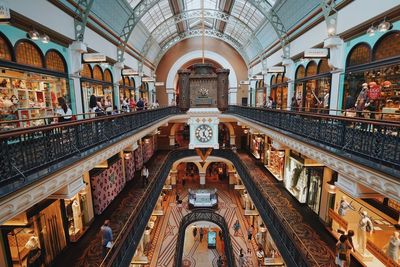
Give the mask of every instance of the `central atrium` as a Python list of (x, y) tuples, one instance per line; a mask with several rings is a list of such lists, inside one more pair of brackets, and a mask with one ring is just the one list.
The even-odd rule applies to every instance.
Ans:
[(400, 0), (34, 0), (0, 0), (0, 267), (260, 267), (264, 266), (311, 267), (400, 267)]

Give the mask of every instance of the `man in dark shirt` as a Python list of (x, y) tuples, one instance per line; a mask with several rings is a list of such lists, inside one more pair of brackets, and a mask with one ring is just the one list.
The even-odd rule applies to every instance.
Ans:
[(143, 110), (144, 108), (144, 102), (142, 98), (140, 98), (138, 102), (137, 101), (136, 106), (137, 110)]
[(112, 230), (109, 225), (110, 221), (106, 219), (102, 227), (101, 225), (102, 244), (102, 254), (103, 258), (105, 257), (108, 251), (111, 247), (112, 241), (113, 241), (113, 237)]

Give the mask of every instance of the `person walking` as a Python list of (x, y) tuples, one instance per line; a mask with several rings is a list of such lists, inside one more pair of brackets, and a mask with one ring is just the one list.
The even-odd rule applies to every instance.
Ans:
[(350, 252), (351, 248), (352, 248), (347, 236), (348, 235), (341, 235), (336, 245), (336, 257), (335, 264), (336, 262), (337, 266), (344, 267), (349, 267), (350, 261)]
[(199, 231), (200, 237), (200, 242), (202, 242), (204, 235), (204, 230), (201, 226)]
[(240, 249), (239, 256), (239, 265), (237, 266), (242, 267), (244, 267), (245, 262), (244, 253), (243, 255), (243, 251), (244, 250)]
[(145, 106), (145, 104), (142, 98), (140, 98), (138, 102), (136, 104), (136, 109), (139, 111), (143, 110)]
[(105, 220), (103, 226), (101, 226), (102, 244), (102, 257), (104, 258), (107, 254), (108, 250), (110, 249), (112, 245), (113, 237), (112, 230), (109, 225), (110, 225), (110, 221), (109, 220)]
[(265, 254), (262, 246), (260, 244), (256, 253), (257, 259), (260, 267), (261, 265), (262, 267), (263, 261), (264, 263)]
[(252, 225), (247, 229), (248, 241), (251, 241), (253, 234), (254, 230), (254, 226)]
[(148, 182), (149, 171), (146, 167), (145, 165), (144, 165), (141, 172), (142, 179), (143, 183), (143, 187), (147, 186)]
[(233, 226), (234, 234), (234, 236), (237, 236), (238, 234), (239, 229), (240, 231), (240, 225), (239, 220), (236, 220), (236, 221)]

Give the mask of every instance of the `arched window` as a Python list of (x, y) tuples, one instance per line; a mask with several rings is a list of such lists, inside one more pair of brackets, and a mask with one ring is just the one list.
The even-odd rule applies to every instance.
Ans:
[(101, 66), (95, 65), (93, 68), (93, 79), (101, 81), (103, 81), (103, 73), (101, 68), (99, 67)]
[(300, 65), (297, 69), (296, 72), (296, 79), (300, 79), (305, 77), (305, 70), (304, 66)]
[(112, 83), (113, 81), (112, 75), (110, 70), (108, 69), (107, 68), (104, 72), (104, 80), (105, 82)]
[(0, 60), (9, 61), (13, 60), (12, 59), (12, 49), (10, 45), (10, 43), (7, 38), (1, 35), (0, 36)]
[(131, 86), (130, 80), (129, 77), (125, 76), (124, 79), (124, 85), (127, 86)]
[(38, 47), (29, 41), (25, 40), (24, 40), (17, 43), (15, 48), (16, 58), (16, 62), (20, 64), (28, 65), (40, 68), (44, 67), (43, 66), (42, 54)]
[(328, 60), (327, 59), (323, 59), (319, 62), (318, 69), (318, 74), (321, 74), (330, 72), (330, 67), (328, 63)]
[(282, 81), (283, 83), (287, 83), (288, 82), (288, 78), (284, 76)]
[(375, 45), (374, 47), (373, 60), (380, 60), (389, 58), (398, 57), (400, 56), (400, 31), (395, 31), (387, 34), (381, 37)]
[(307, 66), (306, 73), (306, 77), (308, 77), (313, 76), (317, 74), (317, 65), (315, 61), (310, 61)]
[(364, 64), (371, 62), (371, 50), (370, 46), (366, 43), (361, 43), (352, 48), (347, 58), (346, 65), (349, 66), (354, 66)]
[(136, 88), (136, 86), (134, 78), (129, 79), (131, 80), (132, 87), (135, 88)]
[(274, 74), (271, 78), (271, 82), (270, 83), (271, 85), (275, 85), (276, 83), (276, 77)]
[(282, 82), (282, 75), (280, 74), (278, 74), (276, 78), (276, 84), (281, 84)]
[(83, 68), (80, 74), (81, 74), (81, 77), (87, 78), (91, 79), (92, 77), (92, 70), (89, 64), (83, 64)]
[(65, 73), (66, 71), (66, 66), (63, 57), (58, 52), (53, 50), (49, 50), (46, 54), (45, 59), (47, 69), (54, 71)]

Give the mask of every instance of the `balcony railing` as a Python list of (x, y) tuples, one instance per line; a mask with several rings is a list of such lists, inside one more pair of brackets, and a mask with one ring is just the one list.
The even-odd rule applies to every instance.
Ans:
[(400, 122), (386, 122), (375, 120), (359, 118), (354, 118), (302, 112), (285, 111), (262, 108), (256, 108), (237, 106), (229, 106), (227, 113), (238, 115), (244, 118), (281, 132), (284, 134), (316, 146), (345, 158), (381, 171), (396, 177), (400, 177)]
[[(306, 245), (291, 227), (291, 223), (287, 220), (278, 212), (276, 207), (263, 194), (264, 189), (262, 185), (256, 183), (252, 178), (250, 170), (245, 166), (237, 155), (230, 150), (214, 150), (210, 155), (224, 158), (231, 161), (234, 165), (258, 211), (263, 219), (283, 258), (288, 266), (297, 266), (301, 267), (312, 266), (322, 266), (318, 261), (318, 252)], [(147, 198), (142, 201), (143, 205), (129, 217), (120, 236), (118, 236), (113, 247), (100, 266), (107, 267), (128, 266), (132, 258), (149, 219), (170, 171), (173, 163), (180, 159), (197, 155), (194, 150), (177, 150), (171, 152), (160, 169), (148, 188)], [(231, 257), (229, 253), (225, 256)]]
[(78, 161), (96, 151), (120, 140), (133, 132), (141, 129), (146, 126), (171, 115), (178, 114), (179, 110), (175, 107), (169, 107), (108, 116), (105, 116), (89, 119), (21, 129), (0, 133), (0, 196), (14, 191), (30, 183), (63, 167)]

